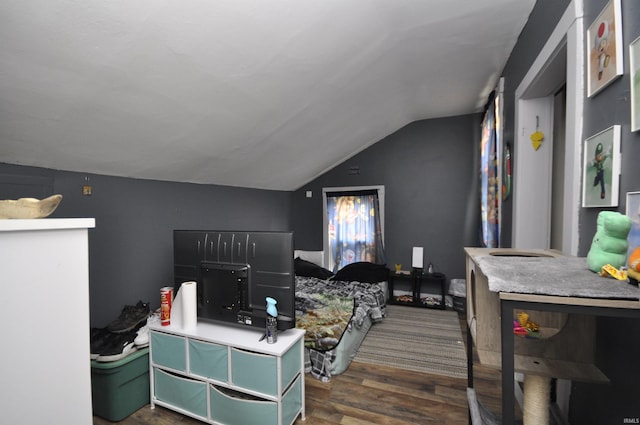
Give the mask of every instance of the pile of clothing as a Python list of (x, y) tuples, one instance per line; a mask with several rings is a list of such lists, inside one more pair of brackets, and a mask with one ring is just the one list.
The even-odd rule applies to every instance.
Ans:
[(148, 326), (150, 323), (159, 322), (160, 318), (157, 311), (153, 313), (150, 311), (149, 304), (138, 301), (137, 305), (125, 305), (119, 316), (104, 328), (91, 328), (90, 342), (91, 348), (91, 359), (100, 362), (109, 362), (119, 360), (131, 354), (141, 348), (149, 346), (149, 333)]

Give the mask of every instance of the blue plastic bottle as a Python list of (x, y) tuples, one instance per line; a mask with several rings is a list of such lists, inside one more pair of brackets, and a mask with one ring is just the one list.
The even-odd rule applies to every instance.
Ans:
[(276, 306), (277, 302), (274, 298), (266, 297), (267, 306), (266, 310), (267, 314), (266, 321), (266, 335), (267, 343), (271, 344), (277, 342), (277, 316), (278, 314)]

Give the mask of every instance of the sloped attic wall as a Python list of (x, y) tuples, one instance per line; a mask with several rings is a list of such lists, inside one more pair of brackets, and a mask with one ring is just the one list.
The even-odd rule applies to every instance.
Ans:
[[(410, 268), (412, 246), (424, 246), (424, 264), (431, 263), (449, 279), (465, 277), (464, 246), (478, 246), (477, 231), (480, 214), (469, 216), (468, 211), (479, 210), (477, 183), (479, 162), (474, 155), (479, 152), (479, 142), (481, 114), (417, 121), (406, 126), (321, 176), (294, 193), (292, 201), (292, 220), (297, 249), (323, 250), (322, 188), (385, 185), (385, 248), (388, 266), (398, 263)], [(308, 190), (312, 191), (313, 198), (305, 198)], [(357, 167), (358, 173), (353, 173), (352, 167)]]

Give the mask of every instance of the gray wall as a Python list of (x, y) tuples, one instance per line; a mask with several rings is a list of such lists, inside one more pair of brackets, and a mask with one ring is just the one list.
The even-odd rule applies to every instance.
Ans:
[[(636, 382), (640, 372), (640, 333), (636, 331), (640, 326), (640, 320), (632, 320), (603, 318), (598, 321), (597, 357), (599, 366), (612, 381), (610, 385), (592, 385), (577, 383), (573, 387), (572, 404), (583, 407), (572, 409), (573, 423), (622, 423), (625, 418), (640, 419), (640, 390)], [(640, 36), (640, 3), (636, 0), (621, 0), (622, 16), (624, 66), (624, 75), (593, 97), (585, 99), (583, 136), (588, 137), (615, 124), (621, 124), (621, 147), (622, 157), (620, 187), (620, 207), (608, 209), (626, 213), (626, 192), (640, 191), (640, 168), (637, 163), (640, 156), (640, 132), (630, 133), (630, 113), (629, 96), (630, 90), (629, 43)], [(596, 229), (597, 214), (603, 209), (593, 208), (582, 208), (580, 215), (580, 232), (579, 255), (587, 255)], [(605, 0), (584, 0), (585, 26), (591, 25), (608, 1)], [(597, 406), (599, 409), (584, 409), (585, 406)]]
[[(505, 107), (504, 112), (504, 140), (511, 143), (513, 151), (511, 157), (515, 158), (517, 146), (513, 143), (515, 139), (514, 135), (515, 115), (515, 91), (533, 63), (569, 4), (570, 0), (537, 0), (536, 4), (505, 67), (503, 74), (505, 83), (504, 92)], [(503, 202), (501, 240), (501, 246), (510, 247), (512, 236), (512, 219), (513, 195)]]
[[(631, 323), (627, 320), (598, 318), (596, 354), (597, 365), (612, 381), (607, 385), (573, 383), (571, 399), (570, 422), (578, 424), (612, 424), (623, 423), (624, 418), (640, 418), (640, 392), (635, 377), (640, 376), (640, 333), (629, 330), (638, 329), (638, 319)], [(621, 147), (622, 151), (622, 175), (620, 183), (620, 206), (610, 209), (625, 213), (625, 192), (640, 190), (640, 167), (636, 166), (640, 153), (640, 133), (630, 133), (628, 44), (640, 35), (640, 3), (635, 0), (622, 0), (623, 29), (624, 75), (592, 98), (586, 98), (585, 90), (583, 136), (588, 137), (615, 124), (622, 125)], [(570, 1), (538, 0), (527, 24), (504, 70), (506, 89), (505, 121), (506, 125), (505, 140), (513, 140), (514, 111), (514, 95), (517, 88)], [(579, 255), (584, 257), (588, 253), (596, 227), (597, 214), (604, 209), (594, 208), (582, 208), (579, 217)], [(585, 30), (596, 18), (609, 0), (584, 0), (584, 14)], [(503, 243), (510, 243), (511, 204), (507, 202), (503, 211)]]
[[(63, 194), (63, 200), (51, 217), (95, 217), (96, 228), (89, 231), (90, 297), (91, 325), (101, 327), (117, 317), (124, 305), (134, 304), (139, 300), (151, 302), (152, 309), (159, 307), (159, 289), (163, 286), (173, 286), (172, 229), (266, 230), (279, 231), (290, 230), (291, 192), (285, 192), (133, 179), (50, 170), (41, 168), (16, 166), (0, 163), (0, 199), (14, 199), (20, 197), (41, 197), (56, 193)], [(91, 196), (82, 196), (82, 188), (87, 176), (94, 190)]]
[[(385, 218), (385, 247), (387, 254), (387, 264), (411, 264), (411, 246), (425, 246), (425, 263), (432, 262), (450, 279), (464, 277), (465, 271), (463, 246), (479, 246), (479, 197), (478, 176), (480, 125), (482, 114), (464, 116), (420, 121), (409, 124), (361, 153), (347, 160), (294, 193), (292, 218), (298, 249), (322, 250), (322, 187), (385, 185), (387, 214)], [(528, 24), (519, 39), (513, 57), (509, 59), (505, 71), (505, 141), (513, 141), (514, 99), (515, 90), (567, 7), (569, 0), (538, 0), (530, 18), (534, 25)], [(511, 197), (504, 205), (501, 240), (503, 246), (509, 246), (511, 238)], [(360, 175), (349, 175), (351, 166), (360, 166)], [(306, 190), (313, 190), (313, 198), (305, 198)]]
[[(637, 160), (640, 156), (640, 132), (630, 133), (630, 106), (629, 99), (630, 91), (629, 68), (629, 43), (640, 35), (640, 2), (633, 0), (622, 0), (622, 17), (624, 68), (624, 74), (593, 97), (585, 99), (583, 135), (589, 137), (615, 124), (621, 124), (621, 147), (622, 157), (620, 187), (620, 204), (618, 208), (609, 208), (624, 213), (626, 209), (626, 192), (640, 191), (640, 168)], [(582, 208), (580, 216), (580, 225), (581, 233), (579, 255), (586, 255), (590, 247), (593, 235), (596, 230), (596, 224), (597, 214), (602, 210), (597, 208)], [(590, 25), (608, 2), (605, 0), (584, 0), (585, 26)]]
[[(401, 262), (406, 270), (411, 267), (412, 246), (423, 246), (425, 266), (431, 261), (436, 269), (446, 274), (447, 278), (465, 278), (464, 246), (477, 246), (479, 207), (477, 191), (478, 162), (474, 152), (479, 151), (480, 114), (413, 122), (339, 165), (294, 193), (292, 219), (297, 249), (323, 250), (322, 187), (385, 185), (385, 248), (388, 266)], [(350, 168), (359, 166), (359, 174), (350, 174)], [(312, 190), (313, 198), (304, 197), (307, 190)]]

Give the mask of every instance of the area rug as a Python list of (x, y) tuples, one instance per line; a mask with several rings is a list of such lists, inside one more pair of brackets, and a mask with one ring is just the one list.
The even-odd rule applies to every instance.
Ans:
[(387, 366), (396, 368), (457, 378), (467, 378), (467, 366), (466, 353), (457, 312), (451, 311), (393, 305), (388, 305), (386, 318), (372, 326), (355, 356), (353, 361)]

